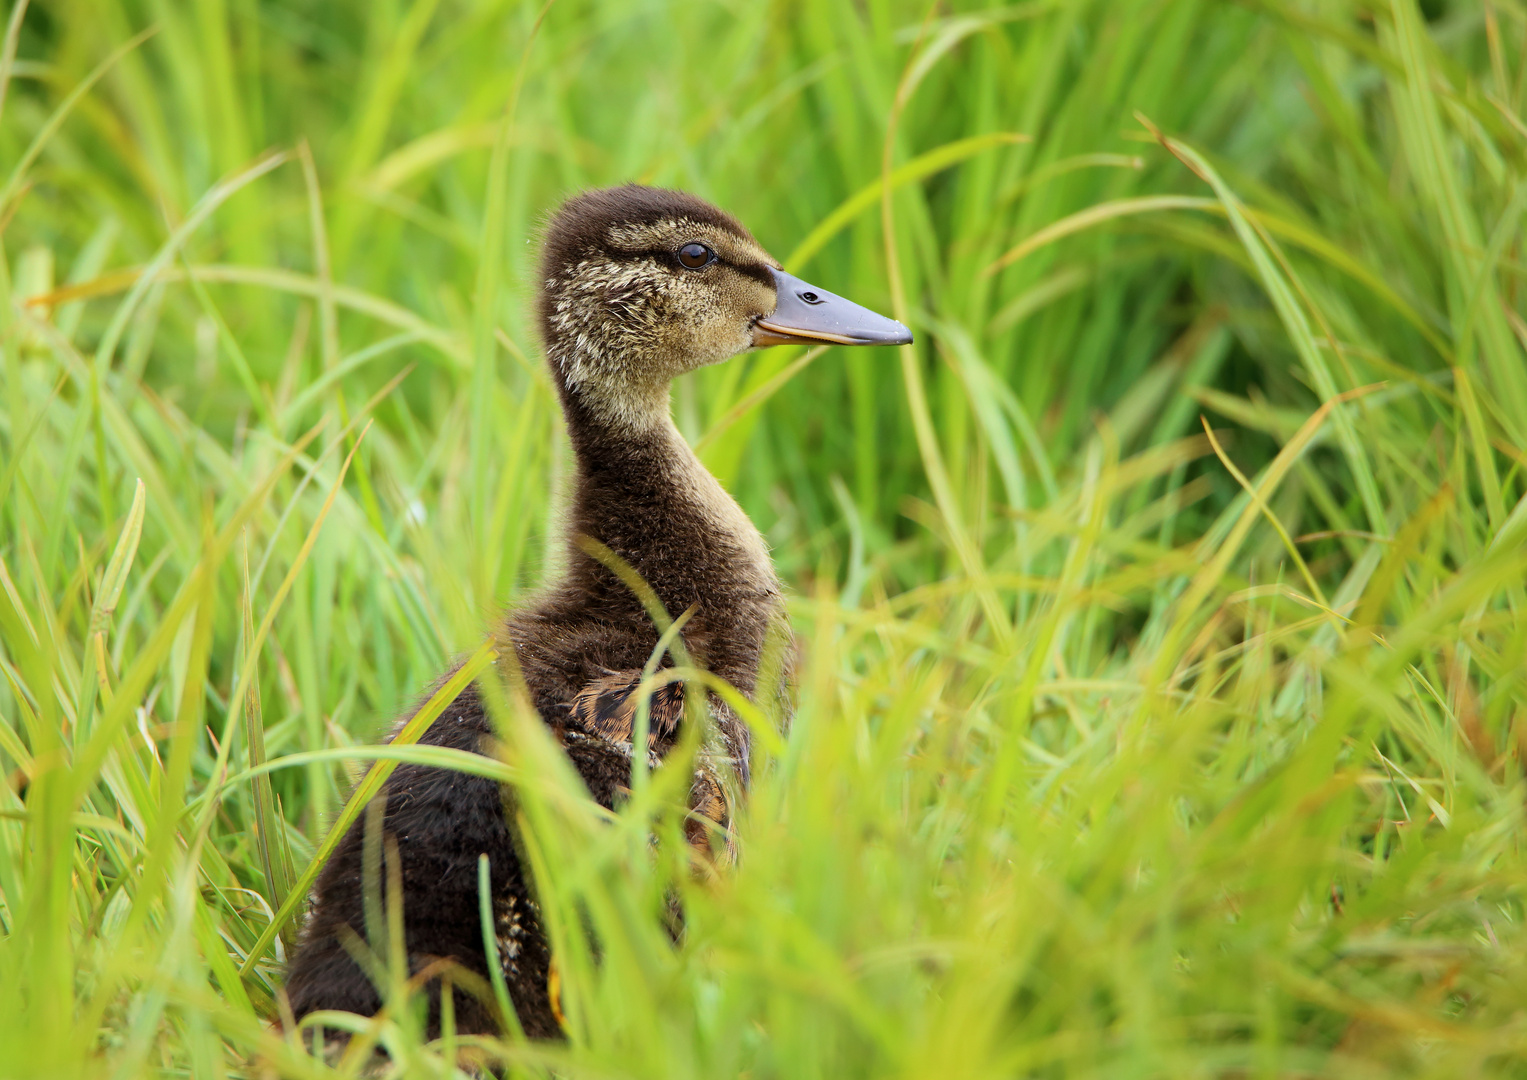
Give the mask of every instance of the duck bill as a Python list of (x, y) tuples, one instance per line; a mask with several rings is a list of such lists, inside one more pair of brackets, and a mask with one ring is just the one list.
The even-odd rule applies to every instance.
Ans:
[(784, 272), (771, 268), (778, 296), (777, 306), (773, 314), (754, 323), (754, 346), (759, 347), (781, 344), (818, 342), (852, 346), (869, 345), (903, 345), (913, 342), (913, 336), (906, 326)]

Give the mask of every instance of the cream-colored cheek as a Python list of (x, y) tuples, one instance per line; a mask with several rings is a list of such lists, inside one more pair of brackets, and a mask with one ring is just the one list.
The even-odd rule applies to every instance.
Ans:
[(693, 335), (694, 350), (692, 354), (692, 365), (698, 367), (723, 361), (750, 347), (751, 339), (746, 320), (729, 318), (719, 319), (712, 318), (701, 324)]

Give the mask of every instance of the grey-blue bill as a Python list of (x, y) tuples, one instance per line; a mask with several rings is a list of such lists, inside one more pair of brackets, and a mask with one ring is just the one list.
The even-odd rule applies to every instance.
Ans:
[(914, 337), (906, 326), (783, 271), (772, 269), (778, 297), (775, 312), (754, 324), (754, 342), (756, 346), (817, 341), (845, 345), (899, 345), (911, 343)]

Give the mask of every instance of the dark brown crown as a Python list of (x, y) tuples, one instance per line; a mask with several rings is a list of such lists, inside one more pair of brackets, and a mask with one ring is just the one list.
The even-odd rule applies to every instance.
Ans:
[(609, 245), (611, 230), (618, 226), (652, 225), (667, 220), (685, 219), (721, 228), (751, 243), (756, 243), (746, 228), (734, 217), (690, 193), (630, 183), (616, 187), (588, 191), (568, 199), (557, 211), (548, 224), (543, 240), (540, 268), (542, 281), (561, 276), (567, 269), (593, 253), (614, 254)]

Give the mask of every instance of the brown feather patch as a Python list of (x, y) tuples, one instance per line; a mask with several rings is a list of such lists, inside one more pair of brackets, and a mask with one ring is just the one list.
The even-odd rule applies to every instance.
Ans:
[[(642, 671), (618, 671), (590, 682), (576, 695), (569, 707), (574, 720), (587, 731), (613, 742), (626, 743), (632, 740), (641, 696), (637, 691), (642, 679)], [(649, 716), (649, 743), (674, 734), (683, 716), (685, 700), (683, 682), (668, 682), (654, 689), (650, 695)]]
[(725, 792), (718, 779), (706, 768), (697, 771), (689, 802), (693, 816), (684, 825), (687, 839), (697, 847), (709, 848), (709, 831), (701, 817), (724, 827), (728, 824), (729, 814)]

